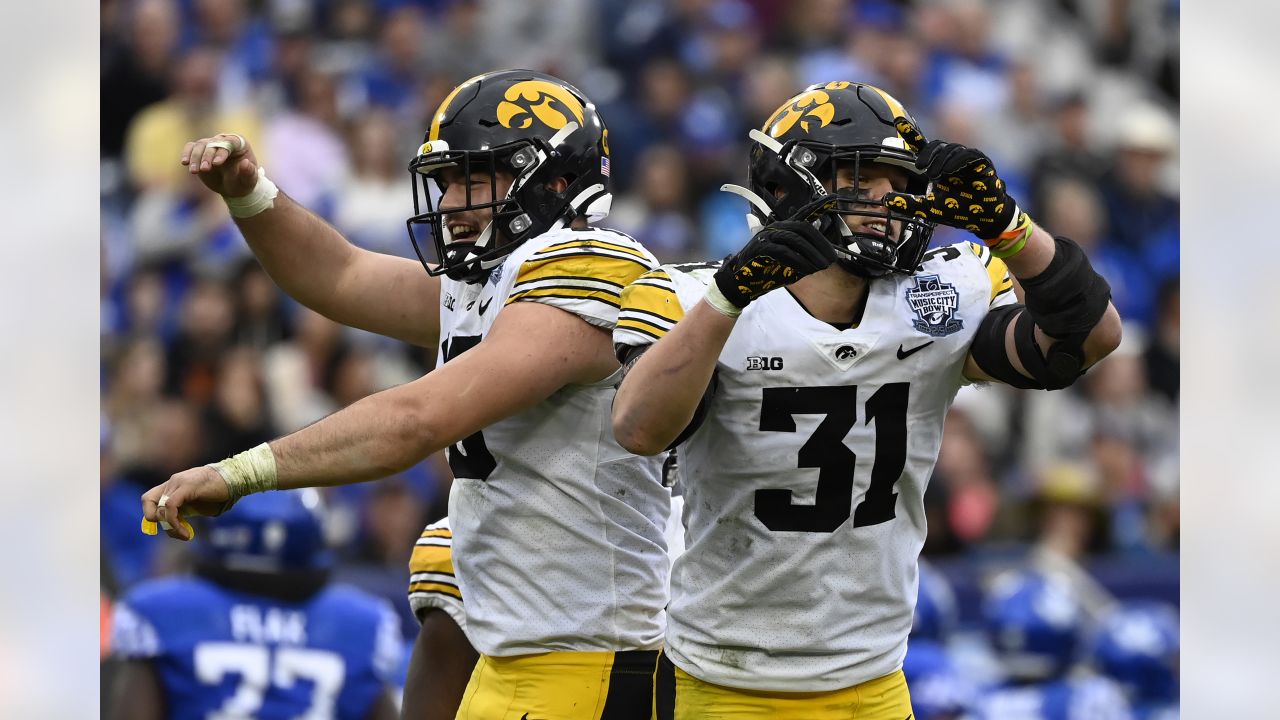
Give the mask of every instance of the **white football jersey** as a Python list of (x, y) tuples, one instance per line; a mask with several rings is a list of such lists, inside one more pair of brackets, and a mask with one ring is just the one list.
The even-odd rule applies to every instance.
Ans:
[[(590, 385), (568, 385), (534, 407), (497, 422), (451, 447), (447, 455), (456, 481), (448, 503), (458, 587), (465, 600), (467, 636), (478, 651), (492, 657), (553, 651), (602, 651), (658, 648), (662, 640), (669, 568), (663, 537), (671, 496), (660, 480), (661, 458), (635, 457), (614, 440), (610, 418), (616, 375)], [(621, 289), (658, 263), (646, 249), (624, 234), (599, 228), (552, 230), (522, 244), (482, 284), (442, 280), (440, 363), (479, 344), (504, 306), (521, 301), (542, 302), (574, 314), (611, 332), (616, 322)], [(530, 327), (529, 342), (541, 342), (537, 327)]]
[[(914, 276), (894, 275), (872, 280), (860, 325), (843, 331), (811, 316), (786, 289), (768, 293), (745, 308), (719, 357), (715, 389), (702, 424), (679, 449), (685, 492), (686, 551), (674, 563), (666, 649), (675, 664), (701, 680), (732, 687), (776, 691), (830, 691), (886, 675), (902, 667), (917, 589), (917, 560), (927, 532), (922, 497), (940, 448), (945, 415), (963, 380), (962, 371), (975, 332), (989, 308), (1015, 301), (1006, 266), (982, 245), (963, 243), (931, 251)], [(714, 270), (705, 266), (666, 266), (637, 280), (624, 292), (615, 345), (641, 345), (661, 337), (702, 297)]]

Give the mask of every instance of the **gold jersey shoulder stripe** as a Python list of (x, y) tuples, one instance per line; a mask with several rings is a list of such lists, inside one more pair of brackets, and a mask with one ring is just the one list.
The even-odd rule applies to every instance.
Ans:
[(451, 556), (451, 549), (446, 547), (426, 545), (414, 546), (409, 565), (410, 574), (428, 572), (454, 574), (454, 568)]
[(408, 590), (410, 594), (418, 592), (433, 592), (448, 595), (458, 599), (462, 601), (462, 596), (461, 591), (457, 588), (446, 584), (431, 582), (421, 582), (417, 583), (411, 583)]
[[(674, 289), (644, 282), (631, 284), (622, 291), (621, 300), (623, 310), (653, 315), (674, 324), (684, 316), (684, 310)], [(653, 272), (642, 276), (641, 280), (657, 276)]]
[(540, 273), (537, 278), (518, 282), (513, 286), (513, 290), (532, 289), (528, 286), (544, 287), (556, 283), (552, 281), (566, 281), (567, 285), (576, 287), (593, 286), (602, 286), (614, 289), (616, 295), (625, 287), (620, 283), (610, 280), (592, 277), (588, 278), (580, 275), (544, 275)]
[[(639, 321), (664, 327), (667, 327), (678, 322), (678, 318), (670, 318), (654, 312), (632, 306), (621, 309), (626, 316), (631, 317)], [(656, 321), (662, 321), (662, 323), (654, 322)]]
[(452, 538), (451, 530), (444, 528), (427, 528), (421, 533), (420, 538), (438, 537), (447, 538)]
[(650, 323), (628, 319), (619, 319), (617, 326), (618, 329), (634, 332), (651, 339), (655, 342), (665, 335), (667, 330), (656, 326)]
[(546, 279), (569, 279), (576, 278), (586, 281), (596, 281), (621, 289), (652, 268), (647, 261), (584, 251), (540, 259), (536, 257), (526, 260), (519, 269), (513, 288), (517, 288), (524, 284)]
[(512, 294), (506, 301), (506, 305), (525, 300), (548, 299), (581, 300), (599, 302), (617, 310), (619, 306), (616, 296), (601, 290), (585, 288), (572, 288), (551, 287), (530, 290)]
[(639, 278), (636, 280), (654, 280), (665, 281), (670, 284), (671, 278), (666, 269), (659, 268), (645, 273)]
[(995, 301), (996, 297), (1007, 291), (1013, 290), (1013, 283), (1006, 264), (1001, 258), (993, 258), (987, 269), (988, 277), (991, 283), (991, 301)]
[(578, 299), (599, 301), (613, 308), (619, 307), (620, 291), (652, 267), (645, 261), (593, 252), (589, 249), (542, 259), (535, 257), (522, 263), (506, 305), (521, 300), (546, 299)]
[(581, 249), (598, 248), (612, 250), (630, 255), (648, 263), (648, 259), (643, 252), (634, 247), (597, 239), (581, 239), (568, 241), (548, 246), (534, 253), (531, 257), (536, 259), (541, 255), (549, 254), (557, 251), (569, 249)]
[(986, 270), (991, 287), (990, 302), (994, 302), (996, 298), (1005, 292), (1012, 289), (1013, 285), (1007, 265), (1002, 259), (994, 257), (986, 246), (970, 242), (969, 246), (974, 255), (984, 262)]

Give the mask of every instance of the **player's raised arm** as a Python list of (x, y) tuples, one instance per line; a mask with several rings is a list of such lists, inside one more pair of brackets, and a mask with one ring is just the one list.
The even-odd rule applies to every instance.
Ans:
[[(384, 477), (404, 469), (499, 420), (533, 406), (566, 385), (598, 382), (617, 370), (608, 333), (570, 313), (542, 303), (520, 302), (503, 309), (483, 342), (420, 379), (365, 398), (297, 432), (218, 463), (181, 472), (142, 495), (144, 522), (161, 523), (172, 538), (190, 540), (190, 533), (177, 519), (185, 514), (215, 515), (245, 494), (267, 490), (347, 484)], [(538, 327), (538, 342), (529, 342), (529, 327)]]
[(275, 282), (291, 297), (336, 322), (393, 337), (418, 345), (434, 348), (439, 330), (438, 307), (440, 286), (438, 278), (428, 276), (419, 262), (369, 251), (353, 246), (333, 227), (279, 190), (266, 176), (247, 140), (231, 132), (186, 143), (180, 161), (212, 191), (223, 196), (249, 247)]
[(1052, 236), (1034, 223), (1007, 192), (990, 159), (978, 149), (936, 140), (928, 142), (907, 118), (897, 118), (897, 129), (918, 154), (916, 165), (932, 180), (932, 191), (923, 196), (892, 192), (884, 197), (886, 206), (971, 232), (988, 245), (993, 256), (1002, 259), (1024, 290), (1025, 305), (1011, 304), (993, 308), (982, 321), (963, 372), (971, 380), (997, 380), (1023, 389), (1060, 389), (1071, 385), (1086, 369), (1114, 350), (1121, 340), (1121, 320), (1110, 300), (1110, 286), (1093, 268), (1083, 250), (1069, 238)]
[[(626, 361), (626, 373), (616, 395), (612, 414), (615, 437), (624, 448), (637, 454), (652, 455), (667, 449), (689, 426), (706, 394), (721, 351), (743, 309), (758, 296), (793, 283), (832, 264), (836, 258), (833, 247), (809, 221), (792, 220), (775, 222), (759, 230), (738, 253), (726, 259), (716, 272), (703, 298), (648, 350), (639, 350), (619, 359)], [(624, 297), (622, 312), (624, 317), (630, 310)]]

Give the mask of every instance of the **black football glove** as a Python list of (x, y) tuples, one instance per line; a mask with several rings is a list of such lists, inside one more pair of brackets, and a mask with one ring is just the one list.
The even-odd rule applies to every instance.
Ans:
[(1011, 227), (1018, 210), (1016, 202), (1007, 194), (1004, 182), (997, 175), (992, 161), (982, 151), (962, 145), (935, 140), (928, 142), (910, 120), (900, 117), (895, 119), (896, 128), (917, 155), (916, 167), (924, 172), (933, 184), (932, 192), (924, 196), (893, 192), (885, 193), (884, 204), (897, 211), (909, 213), (932, 222), (967, 230), (989, 244), (999, 241), (1001, 234)]
[(806, 276), (830, 266), (836, 259), (834, 246), (810, 220), (793, 219), (773, 222), (760, 229), (740, 251), (726, 258), (713, 277), (721, 293), (730, 303), (740, 309), (767, 292), (789, 285)]

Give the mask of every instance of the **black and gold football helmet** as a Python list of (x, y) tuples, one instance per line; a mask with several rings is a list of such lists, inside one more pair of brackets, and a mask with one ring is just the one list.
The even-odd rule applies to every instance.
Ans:
[[(745, 197), (752, 205), (748, 220), (754, 228), (781, 219), (821, 220), (821, 229), (837, 249), (837, 262), (850, 272), (869, 278), (894, 273), (910, 274), (919, 265), (933, 231), (933, 223), (859, 198), (855, 189), (836, 191), (834, 181), (838, 168), (850, 167), (856, 180), (869, 163), (891, 164), (907, 172), (907, 193), (927, 194), (930, 182), (915, 165), (916, 156), (894, 126), (895, 117), (910, 117), (902, 104), (880, 88), (861, 83), (838, 81), (812, 85), (782, 105), (766, 122), (761, 130), (752, 130), (749, 166), (749, 189), (728, 185), (721, 188)], [(879, 218), (898, 223), (897, 237), (855, 232), (842, 220), (843, 214)]]
[[(591, 222), (607, 216), (611, 202), (607, 131), (594, 105), (575, 87), (553, 76), (529, 70), (502, 70), (474, 77), (455, 88), (442, 102), (409, 169), (413, 179), (414, 215), (406, 221), (412, 243), (428, 272), (466, 282), (479, 282), (523, 241), (584, 215)], [(464, 207), (440, 209), (438, 197), (445, 185), (440, 171), (457, 167), (465, 178), (477, 172), (489, 174), (491, 202), (473, 203), (469, 183)], [(452, 213), (492, 208), (492, 221), (467, 241), (454, 241), (446, 217)], [(423, 226), (431, 236), (439, 265), (431, 267), (418, 240)], [(498, 169), (515, 176), (508, 192), (499, 197), (496, 176)], [(549, 188), (547, 183), (563, 176), (569, 185), (560, 193)]]

